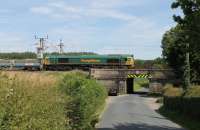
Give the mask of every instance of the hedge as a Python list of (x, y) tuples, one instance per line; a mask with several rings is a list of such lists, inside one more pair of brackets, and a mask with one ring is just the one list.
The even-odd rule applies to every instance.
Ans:
[(69, 111), (66, 114), (67, 118), (69, 118), (69, 121), (67, 125), (68, 126), (68, 130), (90, 130), (94, 129), (95, 124), (98, 120), (99, 115), (104, 106), (105, 101), (107, 94), (105, 88), (94, 80), (89, 79), (84, 75), (80, 73), (75, 73), (73, 74), (66, 74), (64, 77), (60, 86), (61, 90), (67, 95), (70, 96), (69, 101), (66, 105), (66, 107)]
[[(196, 90), (200, 90), (199, 87), (192, 87), (183, 94), (180, 96), (171, 96), (165, 95), (164, 98), (164, 108), (168, 109), (169, 110), (176, 111), (187, 115), (193, 117), (200, 119), (200, 96), (198, 96), (199, 91)], [(175, 89), (177, 89), (176, 87)]]

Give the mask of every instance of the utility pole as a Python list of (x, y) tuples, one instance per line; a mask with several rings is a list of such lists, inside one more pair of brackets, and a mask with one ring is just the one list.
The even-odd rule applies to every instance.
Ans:
[(58, 46), (59, 48), (59, 53), (62, 54), (64, 53), (64, 42), (63, 44), (62, 39), (60, 39), (60, 42)]
[(190, 49), (189, 43), (189, 39), (188, 41), (189, 37), (187, 35), (186, 38), (186, 42), (187, 40), (186, 47), (186, 63), (184, 73), (185, 87), (188, 88), (192, 85), (191, 84), (190, 77), (191, 79), (190, 74), (190, 58), (189, 47)]
[(185, 82), (185, 87), (188, 88), (192, 85), (191, 84), (190, 77), (191, 79), (190, 74), (190, 60), (189, 47), (189, 43), (186, 44), (187, 49), (186, 56), (186, 62), (184, 76), (185, 80), (184, 78)]
[(39, 59), (43, 59), (43, 57), (45, 50), (45, 40), (48, 39), (48, 34), (46, 38), (41, 37), (43, 38), (40, 38), (36, 36), (35, 35), (35, 39), (38, 39), (39, 41), (37, 48), (37, 58)]

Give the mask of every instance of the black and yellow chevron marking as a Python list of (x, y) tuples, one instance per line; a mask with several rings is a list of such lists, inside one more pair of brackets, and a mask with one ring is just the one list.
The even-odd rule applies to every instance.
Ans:
[(148, 74), (128, 74), (128, 76), (126, 77), (131, 78), (150, 78), (152, 76)]

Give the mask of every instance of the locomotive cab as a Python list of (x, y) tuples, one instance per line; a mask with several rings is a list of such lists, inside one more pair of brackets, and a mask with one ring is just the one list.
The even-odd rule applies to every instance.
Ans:
[(126, 62), (126, 64), (130, 69), (134, 67), (134, 58), (132, 57), (127, 57)]
[(49, 65), (50, 63), (48, 57), (45, 57), (42, 61), (43, 64), (45, 65)]

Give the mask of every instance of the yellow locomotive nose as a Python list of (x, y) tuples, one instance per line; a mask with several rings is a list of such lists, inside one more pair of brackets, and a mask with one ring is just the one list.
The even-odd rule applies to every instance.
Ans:
[(126, 63), (127, 66), (129, 66), (129, 68), (133, 68), (134, 66), (134, 61), (133, 57), (128, 57)]
[(50, 64), (48, 58), (44, 58), (46, 59), (43, 59), (43, 64), (46, 65)]

